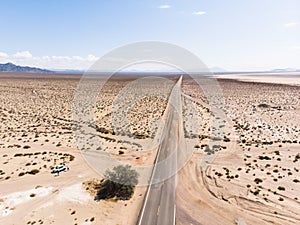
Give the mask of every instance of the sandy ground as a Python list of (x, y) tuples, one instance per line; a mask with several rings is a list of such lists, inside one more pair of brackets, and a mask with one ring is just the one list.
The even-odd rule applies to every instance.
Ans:
[[(218, 80), (225, 100), (226, 118), (218, 118), (213, 114), (204, 94), (190, 79), (183, 79), (183, 112), (185, 136), (189, 148), (195, 152), (185, 166), (179, 171), (176, 200), (176, 219), (178, 224), (300, 224), (299, 205), (300, 191), (299, 187), (300, 151), (299, 146), (300, 118), (300, 87), (289, 85), (260, 83), (239, 81), (227, 78)], [(0, 224), (135, 224), (143, 201), (146, 187), (136, 187), (134, 197), (128, 201), (105, 201), (95, 202), (81, 184), (95, 178), (101, 179), (102, 175), (95, 172), (83, 158), (73, 134), (73, 99), (80, 76), (45, 75), (39, 78), (35, 75), (4, 74), (0, 75), (0, 138)], [(167, 103), (166, 99), (177, 77), (169, 77), (163, 81), (155, 79), (134, 83), (132, 77), (114, 78), (107, 83), (97, 98), (95, 109), (95, 124), (90, 138), (100, 138), (101, 144), (98, 150), (108, 152), (112, 157), (132, 165), (152, 164), (155, 156), (160, 126)], [(50, 173), (52, 167), (63, 162), (67, 163), (70, 169), (56, 177)], [(221, 127), (226, 132), (218, 145), (212, 146), (213, 134), (211, 133)], [(212, 163), (205, 167), (200, 166), (205, 153), (216, 157)], [(126, 120), (120, 122), (115, 116), (118, 111), (126, 115)], [(295, 82), (295, 78), (286, 78), (290, 84)], [(141, 97), (135, 93), (144, 93), (147, 97)], [(87, 145), (84, 151), (90, 150)], [(216, 123), (212, 124), (212, 117)]]
[[(179, 173), (179, 178), (177, 190), (177, 224), (300, 224), (299, 208), (300, 204), (299, 173), (300, 165), (299, 132), (300, 88), (296, 86), (285, 85), (248, 82), (242, 82), (230, 79), (220, 79), (219, 82), (226, 104), (225, 110), (227, 115), (227, 121), (224, 138), (219, 147), (215, 149), (211, 145), (211, 138), (209, 129), (213, 116), (203, 109), (205, 104), (198, 104), (200, 98), (207, 102), (202, 92), (197, 90), (197, 86), (187, 79), (182, 91), (195, 98), (194, 103), (201, 119), (201, 133), (204, 137), (199, 138), (195, 135), (191, 135), (194, 130), (190, 127), (186, 131), (187, 135), (194, 137), (193, 143), (195, 148), (193, 156), (186, 166)], [(211, 153), (216, 157), (211, 164), (205, 167), (200, 167), (204, 152)], [(191, 99), (185, 98), (186, 112), (191, 106)], [(187, 120), (190, 113), (185, 113)]]
[[(0, 131), (0, 150), (1, 154), (0, 165), (0, 224), (135, 224), (140, 210), (146, 187), (137, 187), (132, 199), (128, 201), (105, 201), (95, 202), (88, 192), (82, 187), (82, 183), (95, 178), (101, 179), (102, 174), (97, 174), (84, 159), (73, 136), (72, 110), (74, 94), (79, 81), (79, 76), (41, 75), (2, 74), (0, 85), (0, 112), (1, 116)], [(128, 114), (130, 129), (124, 129), (122, 134), (111, 133), (113, 102), (119, 92), (133, 78), (129, 77), (110, 81), (99, 95), (95, 110), (95, 133), (102, 144), (98, 151), (106, 151), (117, 159), (132, 165), (137, 165), (145, 163), (152, 164), (155, 156), (155, 151), (143, 151), (145, 146), (149, 146), (153, 141), (157, 127), (151, 126), (152, 122), (161, 119), (167, 101), (156, 97), (149, 96), (133, 103), (133, 107)], [(56, 176), (51, 174), (51, 168), (64, 162), (71, 169)], [(144, 89), (144, 86), (136, 86), (136, 88)]]
[(265, 73), (267, 74), (256, 73), (246, 74), (248, 73), (242, 74), (232, 74), (216, 75), (213, 77), (219, 78), (232, 79), (237, 80), (250, 82), (254, 82), (280, 84), (296, 85), (299, 86), (300, 84), (300, 73), (298, 72), (291, 72), (289, 73)]

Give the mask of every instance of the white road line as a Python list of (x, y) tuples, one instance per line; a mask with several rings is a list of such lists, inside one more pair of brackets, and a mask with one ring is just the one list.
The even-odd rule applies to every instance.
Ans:
[(174, 212), (173, 225), (177, 224), (176, 223), (176, 204), (174, 204)]

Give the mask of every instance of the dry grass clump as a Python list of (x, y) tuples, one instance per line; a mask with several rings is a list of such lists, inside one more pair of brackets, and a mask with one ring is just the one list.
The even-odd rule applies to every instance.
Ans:
[(98, 179), (94, 178), (94, 179), (84, 182), (83, 181), (83, 186), (84, 188), (91, 196), (96, 197), (98, 191), (97, 187), (99, 187), (99, 185), (105, 180), (103, 179)]

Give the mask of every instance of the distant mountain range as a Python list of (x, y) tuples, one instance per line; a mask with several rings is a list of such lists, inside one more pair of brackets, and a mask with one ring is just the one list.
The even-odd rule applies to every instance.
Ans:
[(254, 74), (275, 73), (285, 73), (300, 72), (300, 69), (294, 69), (290, 68), (284, 69), (277, 69), (262, 71), (230, 71), (223, 70), (220, 68), (214, 69), (216, 68), (210, 68), (210, 71), (214, 73), (215, 74), (247, 74)]
[(284, 69), (275, 69), (270, 71), (273, 72), (278, 73), (285, 72), (300, 72), (300, 70), (298, 69), (291, 68), (288, 68)]
[(12, 63), (7, 63), (5, 64), (0, 64), (0, 72), (7, 72), (24, 73), (54, 73), (53, 71), (44, 69), (37, 68), (33, 67), (23, 66), (19, 66)]
[[(54, 73), (75, 74), (83, 74), (87, 71), (81, 70), (50, 70), (33, 67), (23, 66), (16, 65), (12, 63), (7, 63), (5, 64), (0, 64), (0, 72), (5, 72), (26, 73)], [(298, 69), (289, 68), (283, 69), (276, 69), (267, 71), (263, 71), (241, 72), (243, 71), (237, 72), (231, 72), (219, 67), (213, 67), (208, 69), (213, 73), (218, 74), (230, 74), (251, 73), (274, 73), (295, 72), (300, 72), (300, 70)], [(157, 72), (159, 71), (154, 72), (148, 71), (143, 72), (146, 73), (168, 73), (167, 71), (163, 72)], [(105, 72), (89, 71), (89, 73), (101, 74)], [(132, 71), (132, 73), (141, 73), (137, 71), (136, 71)], [(131, 72), (127, 72), (125, 73), (129, 73)]]

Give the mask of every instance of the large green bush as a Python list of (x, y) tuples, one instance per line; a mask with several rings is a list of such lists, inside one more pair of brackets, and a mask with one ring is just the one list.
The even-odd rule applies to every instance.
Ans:
[(99, 185), (96, 187), (98, 190), (95, 200), (108, 199), (115, 198), (119, 200), (129, 200), (132, 196), (134, 192), (135, 187), (138, 183), (138, 178), (139, 174), (136, 171), (132, 169), (130, 165), (121, 165), (114, 167), (111, 172), (111, 170), (107, 170), (105, 174), (106, 179)]

